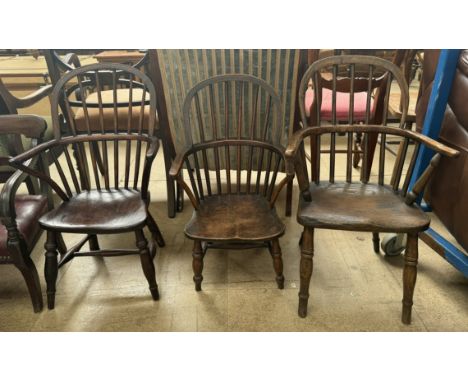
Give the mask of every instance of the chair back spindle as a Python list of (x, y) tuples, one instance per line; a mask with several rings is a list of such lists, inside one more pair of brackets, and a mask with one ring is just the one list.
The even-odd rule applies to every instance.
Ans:
[[(378, 152), (378, 167), (375, 175), (378, 184), (383, 185), (385, 181), (385, 172), (387, 133), (385, 129), (379, 130), (377, 126), (386, 127), (390, 97), (399, 97), (402, 107), (402, 115), (397, 127), (403, 129), (408, 107), (408, 87), (400, 69), (387, 60), (369, 56), (344, 55), (325, 58), (314, 62), (306, 72), (299, 86), (299, 107), (303, 126), (315, 126), (318, 130), (316, 134), (310, 134), (311, 146), (312, 181), (318, 185), (323, 180), (320, 175), (321, 157), (328, 154), (328, 183), (342, 180), (337, 177), (337, 154), (346, 154), (345, 172), (339, 176), (349, 183), (353, 183), (353, 155), (357, 152), (354, 137), (355, 132), (362, 137), (362, 166), (359, 172), (359, 181), (367, 184), (369, 177), (365, 175), (373, 170), (367, 166), (372, 162), (367, 159), (375, 153), (370, 148), (373, 137), (380, 136), (380, 148)], [(405, 168), (411, 172), (412, 166), (405, 166), (408, 148), (411, 138), (402, 135), (402, 147), (399, 152), (389, 184), (395, 191), (407, 192), (407, 183), (400, 190), (400, 180)], [(305, 109), (305, 99), (307, 91), (312, 91), (314, 99), (310, 115), (316, 116), (311, 120)], [(365, 115), (356, 115), (356, 101), (365, 103)], [(329, 115), (323, 108), (321, 103), (326, 102), (327, 96), (332, 107)], [(376, 107), (381, 108), (382, 116), (380, 123), (375, 123)], [(325, 129), (321, 134), (320, 127), (337, 126), (336, 130)], [(326, 150), (321, 146), (324, 139), (328, 144)], [(347, 89), (348, 100), (340, 90)], [(366, 125), (375, 127), (367, 130)], [(361, 69), (356, 72), (356, 65)], [(346, 111), (342, 108), (346, 104)]]

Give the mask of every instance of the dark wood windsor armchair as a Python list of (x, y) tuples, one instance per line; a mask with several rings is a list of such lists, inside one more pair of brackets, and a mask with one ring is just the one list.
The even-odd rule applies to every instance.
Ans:
[[(164, 109), (165, 101), (162, 84), (155, 79), (155, 72), (157, 77), (159, 70), (158, 62), (149, 56), (151, 52), (147, 51), (135, 63), (132, 59), (127, 63), (134, 68), (142, 71), (148, 75), (158, 89), (157, 95), (158, 99), (157, 101), (158, 115), (155, 120), (157, 125), (156, 134), (163, 144), (163, 150), (166, 173), (166, 181), (168, 205), (168, 213), (171, 218), (175, 215), (176, 205), (174, 184), (173, 180), (169, 178), (169, 170), (175, 155), (174, 147), (168, 126), (164, 122), (164, 117), (161, 123), (159, 117), (160, 111)], [(72, 68), (72, 64), (79, 65), (78, 57), (74, 52), (69, 53), (62, 58), (56, 50), (43, 50), (47, 61), (51, 79), (54, 84), (59, 80), (61, 76)], [(128, 105), (129, 99), (129, 82), (122, 77), (121, 80), (115, 85), (119, 87), (118, 92), (119, 102), (118, 111), (121, 121), (127, 121), (126, 113), (129, 111)], [(103, 102), (107, 99), (112, 99), (112, 91), (113, 85), (111, 76), (105, 76), (102, 81), (102, 92)], [(83, 110), (76, 115), (76, 125), (78, 133), (86, 132), (86, 119)], [(99, 115), (94, 111), (89, 116), (89, 122), (91, 131), (99, 131)], [(112, 108), (104, 108), (104, 119), (112, 122), (113, 116), (113, 112)], [(89, 102), (97, 103), (97, 94), (94, 90), (85, 96), (89, 97)], [(132, 102), (138, 101), (141, 96), (141, 92), (132, 91)], [(98, 154), (96, 155), (98, 167), (102, 173), (103, 165), (101, 159)], [(132, 126), (138, 126), (138, 114), (134, 113), (135, 118), (132, 122)], [(126, 123), (122, 126), (119, 126), (119, 130), (127, 130)], [(149, 109), (145, 109), (145, 118), (148, 118)], [(179, 199), (184, 197), (179, 192)]]
[[(325, 70), (334, 74), (330, 80), (332, 84), (332, 122), (323, 121), (320, 112), (316, 110), (317, 126), (309, 127), (295, 133), (286, 152), (290, 174), (294, 174), (294, 163), (301, 193), (297, 215), (298, 223), (304, 226), (302, 241), (300, 272), (299, 313), (301, 317), (306, 317), (309, 292), (309, 285), (313, 267), (314, 245), (314, 229), (321, 228), (340, 230), (373, 232), (374, 248), (378, 252), (378, 232), (391, 232), (406, 233), (408, 236), (403, 274), (403, 304), (402, 323), (410, 324), (417, 269), (418, 253), (418, 234), (429, 226), (430, 220), (414, 202), (418, 195), (422, 193), (441, 155), (456, 156), (456, 151), (427, 137), (403, 128), (408, 106), (408, 89), (404, 78), (400, 70), (390, 62), (376, 57), (360, 56), (335, 56), (315, 62), (307, 71), (300, 84), (299, 100), (303, 100), (310, 80), (314, 81), (314, 88), (319, 89), (317, 83), (321, 71)], [(382, 123), (378, 125), (374, 124), (354, 124), (353, 116), (352, 97), (350, 97), (350, 107), (349, 124), (338, 124), (336, 117), (336, 73), (344, 68), (353, 73), (356, 64), (369, 66), (370, 73), (378, 67), (384, 72), (383, 77), (390, 83), (395, 79), (402, 99), (402, 118), (398, 127), (386, 126), (386, 116), (390, 92), (390, 85), (386, 90)], [(419, 147), (422, 143), (437, 152), (429, 167), (417, 181), (412, 189), (408, 190)], [(309, 183), (308, 171), (304, 157), (300, 153), (304, 148), (304, 139), (309, 137), (315, 144), (315, 148), (322, 148), (321, 141), (324, 136), (329, 138), (329, 150), (317, 150), (311, 154), (315, 161), (315, 179)], [(401, 138), (403, 150), (396, 160), (391, 177), (385, 175), (386, 156), (385, 143), (388, 135)], [(360, 171), (359, 182), (353, 182), (352, 155), (353, 151), (352, 140), (355, 133), (363, 133), (363, 165)], [(379, 135), (381, 144), (378, 154), (378, 171), (369, 178), (374, 182), (369, 182), (366, 176), (369, 151), (369, 134)], [(345, 176), (337, 172), (337, 155), (339, 146), (346, 147)], [(326, 154), (330, 158), (327, 164), (329, 168), (328, 180), (324, 180), (320, 178), (321, 158)], [(409, 165), (406, 160), (410, 140), (415, 142)], [(305, 126), (308, 122), (303, 105), (300, 114)], [(368, 75), (368, 89), (372, 88), (373, 75)], [(350, 76), (351, 88), (358, 79)], [(407, 174), (402, 181), (404, 170)], [(359, 81), (366, 81), (361, 77)], [(337, 136), (344, 133), (344, 137)]]
[[(185, 139), (188, 145), (184, 151), (178, 154), (169, 173), (181, 184), (193, 204), (194, 210), (192, 218), (185, 227), (185, 235), (193, 240), (193, 263), (195, 290), (201, 291), (203, 261), (206, 250), (210, 247), (237, 249), (255, 247), (267, 247), (272, 255), (278, 288), (282, 289), (284, 285), (283, 267), (280, 246), (278, 238), (284, 234), (285, 226), (277, 216), (274, 205), (281, 190), (293, 176), (284, 176), (279, 172), (284, 164), (284, 149), (281, 144), (282, 128), (280, 120), (281, 114), (281, 102), (273, 88), (261, 79), (247, 75), (221, 75), (203, 81), (189, 91), (183, 106), (185, 131)], [(187, 170), (189, 182), (185, 182), (182, 176), (183, 169)]]
[[(45, 272), (49, 310), (54, 308), (57, 273), (59, 267), (78, 256), (115, 256), (131, 254), (138, 254), (154, 301), (159, 298), (153, 259), (156, 249), (154, 242), (149, 246), (142, 229), (147, 226), (158, 244), (163, 245), (164, 241), (156, 223), (148, 211), (149, 198), (148, 185), (151, 166), (159, 147), (159, 142), (155, 135), (156, 97), (154, 86), (148, 77), (140, 71), (122, 64), (94, 64), (70, 71), (59, 80), (52, 95), (52, 116), (56, 138), (12, 159), (10, 163), (15, 167), (40, 179), (43, 187), (49, 186), (62, 201), (60, 205), (40, 218), (39, 223), (47, 232)], [(85, 243), (100, 234), (115, 234), (135, 231), (137, 250), (127, 249), (116, 249), (102, 250), (90, 241), (90, 251), (79, 251)], [(118, 108), (122, 106), (118, 97), (117, 86), (112, 86), (112, 102), (108, 99), (104, 102), (102, 94), (103, 78), (113, 78), (112, 85), (116, 85), (121, 77), (129, 81), (129, 99), (122, 103), (128, 107), (126, 131), (120, 131)], [(57, 256), (57, 234), (63, 232), (85, 234), (85, 238), (68, 250), (58, 263)], [(64, 155), (54, 159), (50, 171), (44, 163), (38, 168), (33, 168), (25, 164), (30, 158), (43, 157), (58, 146), (62, 148)], [(62, 112), (70, 123), (71, 135), (62, 138), (60, 134), (59, 110), (63, 107)], [(74, 116), (82, 109), (85, 116), (86, 134), (78, 134)], [(89, 120), (90, 110), (96, 110), (99, 117), (99, 132), (91, 132)], [(77, 97), (77, 88), (80, 95), (87, 95), (89, 88), (96, 92), (96, 101), (89, 101), (88, 97)], [(104, 118), (104, 108), (111, 108), (114, 117), (111, 121)], [(96, 158), (96, 149), (102, 159), (103, 173), (98, 169)], [(133, 113), (138, 114), (139, 123), (137, 129), (132, 129)], [(140, 94), (138, 101), (133, 102), (131, 97), (135, 88)], [(148, 108), (148, 119), (144, 114)]]

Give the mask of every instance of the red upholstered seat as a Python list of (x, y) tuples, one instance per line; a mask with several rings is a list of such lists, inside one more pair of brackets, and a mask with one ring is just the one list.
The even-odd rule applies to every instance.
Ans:
[[(338, 121), (348, 121), (349, 117), (349, 107), (350, 95), (349, 93), (337, 92), (336, 101), (336, 116)], [(358, 93), (354, 93), (354, 121), (359, 122), (365, 120), (367, 96), (367, 92), (360, 92)], [(332, 90), (324, 88), (322, 94), (321, 116), (322, 120), (332, 120)], [(310, 115), (310, 111), (314, 98), (314, 91), (310, 88), (306, 91), (305, 98), (305, 110), (308, 118)], [(371, 99), (371, 112), (373, 107), (373, 99)]]
[[(15, 200), (16, 218), (18, 229), (26, 241), (29, 250), (31, 248), (40, 229), (38, 222), (39, 217), (47, 211), (47, 198), (42, 195), (17, 195)], [(0, 224), (0, 256), (8, 256), (9, 252), (7, 248), (7, 231), (4, 225)]]

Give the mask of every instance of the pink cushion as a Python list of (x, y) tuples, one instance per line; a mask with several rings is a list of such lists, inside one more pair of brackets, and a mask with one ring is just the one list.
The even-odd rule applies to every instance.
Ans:
[[(350, 93), (336, 92), (336, 117), (338, 121), (348, 121), (349, 115), (349, 107)], [(365, 120), (367, 96), (367, 92), (360, 92), (358, 93), (354, 93), (354, 121), (360, 122)], [(322, 92), (321, 118), (324, 120), (332, 120), (332, 90), (324, 88)], [(310, 88), (306, 91), (305, 98), (305, 110), (308, 118), (310, 115), (310, 111), (314, 98), (314, 91)], [(373, 107), (373, 100), (371, 97), (371, 112)]]

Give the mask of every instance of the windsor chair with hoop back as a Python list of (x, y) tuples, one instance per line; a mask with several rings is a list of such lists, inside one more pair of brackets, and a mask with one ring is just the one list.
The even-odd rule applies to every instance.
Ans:
[[(283, 266), (279, 238), (286, 228), (277, 215), (274, 206), (281, 189), (294, 177), (281, 175), (280, 171), (284, 163), (284, 148), (281, 144), (282, 131), (281, 118), (281, 102), (273, 88), (261, 79), (248, 75), (233, 75), (216, 76), (201, 82), (188, 92), (183, 108), (186, 149), (177, 155), (170, 173), (184, 189), (193, 204), (194, 210), (192, 217), (185, 227), (185, 235), (193, 240), (193, 263), (195, 290), (201, 291), (203, 262), (206, 250), (211, 247), (237, 249), (256, 247), (268, 247), (272, 257), (278, 288), (284, 288)], [(182, 175), (184, 168), (188, 176), (188, 184)]]
[[(52, 95), (52, 116), (56, 139), (45, 143), (11, 159), (11, 165), (41, 180), (43, 187), (49, 187), (62, 200), (59, 205), (39, 219), (40, 226), (47, 231), (45, 273), (47, 285), (48, 309), (54, 309), (57, 273), (60, 267), (75, 257), (88, 256), (112, 256), (139, 254), (143, 270), (148, 282), (151, 295), (155, 301), (159, 298), (153, 258), (157, 248), (153, 241), (149, 246), (142, 229), (148, 227), (154, 239), (160, 246), (165, 245), (160, 230), (148, 210), (150, 199), (148, 189), (150, 170), (160, 144), (155, 134), (156, 94), (153, 84), (146, 75), (134, 68), (120, 64), (94, 64), (69, 71), (57, 82)], [(115, 234), (134, 231), (137, 249), (100, 249), (96, 242), (91, 240), (100, 234)], [(58, 261), (57, 256), (57, 234), (64, 232), (84, 234), (84, 238), (74, 246)], [(62, 137), (60, 133), (59, 108), (66, 117), (70, 127), (70, 135)], [(55, 147), (61, 147), (63, 154), (59, 159), (55, 155), (49, 169), (44, 162), (44, 154), (53, 153)], [(119, 98), (118, 85), (122, 80), (128, 84), (128, 98), (123, 101)], [(79, 133), (75, 115), (82, 112), (84, 116), (85, 133)], [(97, 113), (99, 124), (99, 131), (91, 131), (90, 116)], [(111, 91), (105, 100), (102, 94), (104, 79), (110, 79)], [(126, 119), (127, 130), (122, 131), (123, 122), (118, 110), (127, 106)], [(27, 165), (26, 161), (37, 157), (41, 158), (41, 166), (34, 168)], [(90, 241), (90, 251), (79, 251), (87, 241)], [(112, 118), (104, 118), (106, 108), (112, 111)], [(98, 168), (96, 157), (98, 153), (102, 161), (102, 169)], [(96, 99), (88, 99), (89, 92), (96, 94)], [(138, 101), (133, 101), (133, 92), (138, 92)], [(137, 113), (137, 128), (132, 124)]]
[[(320, 96), (318, 83), (321, 72), (333, 73), (330, 81), (332, 89), (332, 121), (323, 122), (319, 107), (316, 111), (317, 126), (310, 126), (295, 133), (286, 151), (289, 174), (296, 172), (301, 192), (297, 215), (297, 220), (304, 228), (301, 246), (299, 316), (306, 317), (309, 292), (309, 285), (313, 267), (314, 245), (314, 230), (319, 228), (373, 232), (374, 250), (379, 248), (378, 232), (398, 232), (408, 234), (403, 275), (403, 302), (402, 323), (410, 324), (414, 290), (416, 279), (418, 255), (418, 234), (429, 226), (430, 220), (414, 202), (424, 189), (442, 155), (456, 156), (459, 152), (422, 135), (404, 128), (408, 105), (408, 90), (406, 82), (400, 70), (390, 62), (376, 57), (344, 55), (326, 58), (311, 65), (302, 79), (299, 90), (301, 117), (305, 127), (308, 122), (303, 102), (309, 81), (313, 81), (317, 100)], [(368, 77), (361, 75), (359, 79), (351, 75), (349, 79), (351, 89), (356, 89), (356, 82), (368, 88), (367, 103), (370, 104), (370, 93), (374, 79), (372, 72), (377, 69), (383, 71), (383, 80), (391, 83), (394, 79), (401, 95), (402, 117), (398, 127), (386, 126), (390, 89), (387, 85), (383, 105), (383, 118), (381, 124), (353, 124), (352, 91), (349, 101), (350, 124), (337, 124), (336, 111), (337, 73), (342, 69), (353, 73), (356, 64), (369, 66)], [(430, 165), (412, 189), (408, 189), (419, 148), (422, 143), (436, 152)], [(386, 156), (385, 142), (388, 135), (402, 138), (402, 149), (396, 159), (391, 176), (385, 176)], [(353, 176), (353, 149), (352, 140), (355, 133), (363, 133), (363, 165), (360, 171), (358, 183)], [(366, 177), (369, 151), (369, 134), (380, 135), (380, 148), (378, 154), (378, 171)], [(309, 172), (303, 154), (305, 138), (310, 138), (314, 143), (315, 151), (310, 154), (315, 158), (314, 179), (309, 180)], [(338, 144), (345, 146), (346, 159), (343, 173), (338, 172)], [(320, 178), (322, 156), (328, 156), (327, 165), (329, 169), (327, 179)], [(328, 137), (329, 149), (321, 149), (322, 137)], [(408, 155), (410, 141), (414, 142), (413, 151)]]

